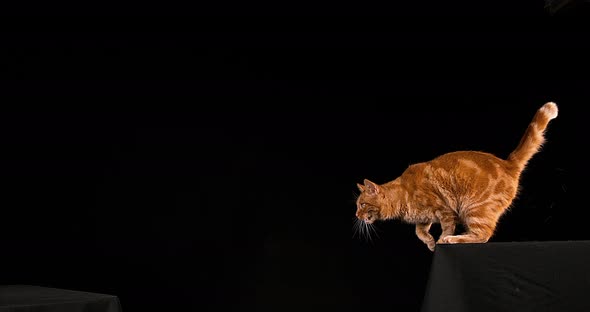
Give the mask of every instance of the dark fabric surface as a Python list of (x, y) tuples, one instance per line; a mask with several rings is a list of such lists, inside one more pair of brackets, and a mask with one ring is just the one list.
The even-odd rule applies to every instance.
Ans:
[(568, 16), (573, 15), (586, 16), (590, 15), (590, 0), (545, 0), (545, 7), (549, 12), (550, 14), (560, 16)]
[(422, 309), (423, 312), (452, 311), (456, 312), (469, 311), (517, 311), (521, 312), (564, 311), (590, 311), (590, 241), (565, 241), (563, 242), (521, 242), (476, 244), (438, 245), (434, 256)]
[(121, 312), (121, 306), (117, 296), (104, 294), (86, 292), (29, 285), (0, 285), (0, 312), (21, 312), (19, 311), (35, 312)]

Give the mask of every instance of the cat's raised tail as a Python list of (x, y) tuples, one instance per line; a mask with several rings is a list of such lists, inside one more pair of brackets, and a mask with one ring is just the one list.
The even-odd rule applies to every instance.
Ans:
[(552, 102), (549, 102), (545, 104), (537, 111), (515, 150), (509, 155), (508, 160), (516, 166), (522, 171), (530, 160), (540, 149), (545, 140), (544, 133), (549, 121), (557, 117), (558, 113), (558, 108), (556, 104)]

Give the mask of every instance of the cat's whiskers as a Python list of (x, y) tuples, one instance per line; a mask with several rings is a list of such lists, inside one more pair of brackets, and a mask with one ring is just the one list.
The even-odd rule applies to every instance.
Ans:
[(373, 235), (377, 238), (379, 238), (378, 232), (375, 223), (371, 223), (369, 227), (373, 233)]
[(374, 235), (378, 238), (379, 238), (378, 231), (377, 232), (378, 228), (377, 228), (374, 223), (370, 224), (369, 223), (369, 228), (372, 232), (373, 230)]
[(379, 238), (378, 229), (373, 223), (368, 223), (362, 219), (354, 218), (355, 220), (353, 227), (353, 237), (358, 236), (362, 240), (369, 242), (373, 242), (374, 237)]
[(370, 231), (368, 223), (364, 222), (363, 222), (366, 235), (368, 242), (372, 242), (371, 232)]
[(353, 239), (356, 235), (357, 236), (362, 240), (369, 241), (367, 242), (371, 242), (373, 241), (373, 237), (375, 236), (379, 237), (376, 227), (372, 224), (370, 224), (361, 219), (355, 218), (354, 217), (355, 221), (353, 227)]
[(367, 222), (362, 221), (361, 224), (362, 224), (363, 234), (364, 235), (366, 240), (369, 241), (371, 241), (370, 233), (368, 231), (368, 227), (366, 223)]
[(359, 219), (357, 218), (353, 218), (355, 221), (353, 227), (353, 238), (358, 234), (359, 238), (360, 236), (360, 230)]
[(373, 235), (375, 232), (373, 224), (366, 223), (367, 227), (367, 231), (369, 236), (369, 241), (372, 242), (373, 240)]
[(364, 222), (361, 220), (359, 218), (357, 223), (360, 231), (359, 234), (359, 238), (362, 240), (366, 239), (365, 238), (366, 233), (365, 232)]
[(365, 240), (366, 235), (366, 231), (364, 223), (365, 222), (360, 219), (357, 219), (355, 224), (355, 228), (356, 227), (359, 239), (364, 240)]

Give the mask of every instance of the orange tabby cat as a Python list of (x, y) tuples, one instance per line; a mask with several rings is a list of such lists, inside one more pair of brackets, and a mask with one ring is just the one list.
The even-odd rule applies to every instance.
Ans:
[[(557, 118), (558, 110), (556, 103), (549, 102), (542, 106), (536, 113), (517, 147), (505, 160), (488, 153), (473, 151), (461, 151), (445, 154), (430, 161), (411, 165), (396, 180), (380, 185), (365, 179), (364, 185), (356, 184), (361, 192), (357, 200), (357, 219), (365, 228), (377, 220), (399, 219), (412, 224), (416, 224), (416, 235), (434, 252), (435, 240), (429, 232), (432, 223), (441, 223), (442, 232), (437, 243), (486, 243), (494, 233), (498, 220), (511, 204), (518, 192), (520, 176), (528, 162), (539, 150), (544, 142), (544, 132), (550, 120)], [(465, 225), (466, 233), (454, 236), (455, 228), (458, 221)]]

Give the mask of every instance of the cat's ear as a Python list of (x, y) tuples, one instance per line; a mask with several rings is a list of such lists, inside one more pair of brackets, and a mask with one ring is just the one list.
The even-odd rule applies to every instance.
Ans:
[(357, 182), (357, 186), (360, 191), (363, 192), (365, 191), (365, 188), (362, 184), (358, 183)]
[(380, 189), (380, 187), (376, 184), (372, 182), (367, 179), (364, 179), (364, 188), (367, 193), (371, 195), (375, 195), (379, 193)]

